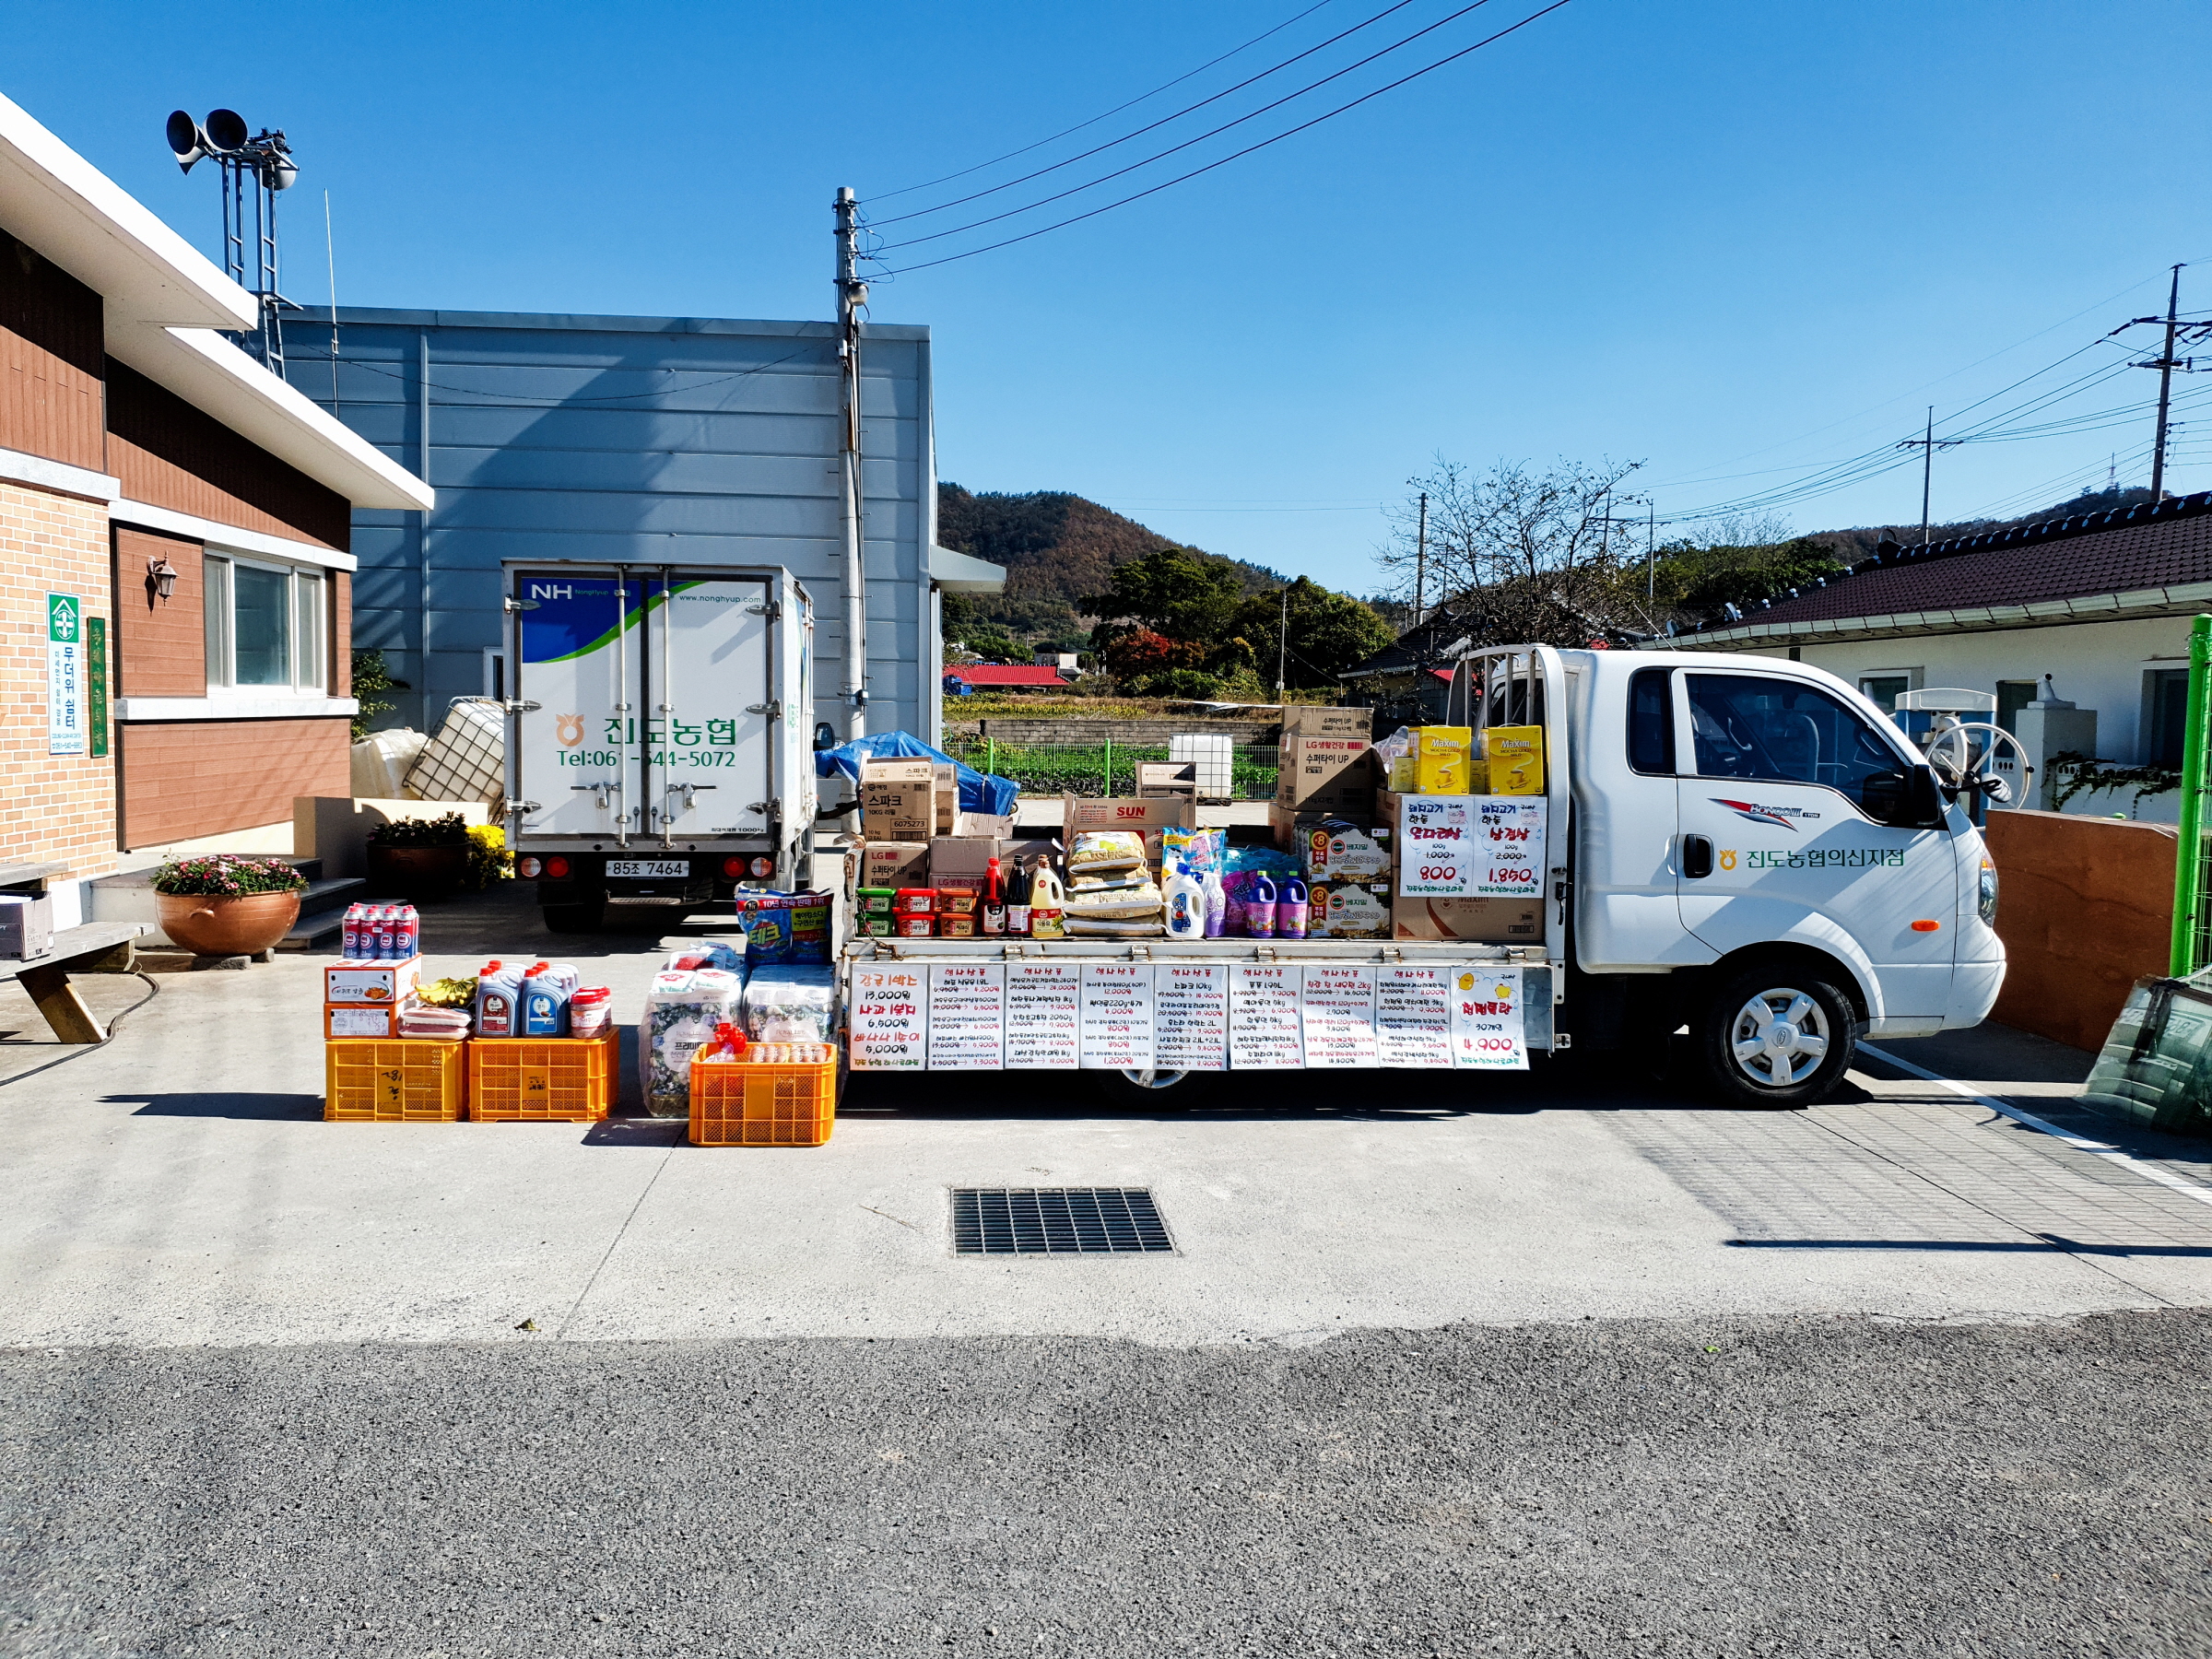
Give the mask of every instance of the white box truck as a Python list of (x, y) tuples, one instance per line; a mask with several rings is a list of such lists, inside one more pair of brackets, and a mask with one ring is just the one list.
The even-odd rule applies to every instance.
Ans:
[(1960, 797), (1994, 785), (1980, 776), (1943, 781), (1871, 702), (1831, 674), (1794, 662), (1745, 655), (1514, 647), (1475, 652), (1455, 671), (1453, 724), (1542, 727), (1546, 754), (1541, 941), (1106, 940), (1058, 942), (873, 938), (852, 941), (842, 953), (852, 1062), (856, 1069), (1091, 1068), (1115, 1091), (1171, 1090), (1206, 1072), (1313, 1066), (1475, 1070), (1524, 1066), (1530, 1051), (1661, 1048), (1683, 1027), (1712, 1091), (1738, 1104), (1784, 1106), (1818, 1100), (1840, 1083), (1861, 1034), (1902, 1038), (1973, 1026), (1987, 1015), (2004, 978), (1995, 873)]
[(517, 560), (505, 565), (506, 661), (512, 665), (506, 750), (509, 841), (554, 931), (588, 931), (600, 925), (607, 903), (643, 902), (687, 906), (729, 899), (741, 879), (794, 886), (818, 801), (811, 753), (811, 601), (783, 568), (616, 566)]

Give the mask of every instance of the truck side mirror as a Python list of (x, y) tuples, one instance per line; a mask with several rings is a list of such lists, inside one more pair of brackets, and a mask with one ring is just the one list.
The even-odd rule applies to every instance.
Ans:
[(1939, 826), (1943, 819), (1942, 803), (1932, 770), (1924, 765), (1908, 771), (1893, 770), (1872, 773), (1863, 781), (1859, 804), (1866, 815), (1877, 822), (1899, 828), (1930, 828)]

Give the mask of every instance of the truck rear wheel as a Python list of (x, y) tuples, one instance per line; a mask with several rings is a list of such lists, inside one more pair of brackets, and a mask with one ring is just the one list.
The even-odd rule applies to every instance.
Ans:
[(547, 931), (558, 934), (583, 934), (599, 932), (604, 924), (606, 908), (605, 901), (547, 905), (543, 907), (543, 915)]
[(1802, 963), (1780, 960), (1748, 968), (1719, 986), (1701, 1015), (1696, 1031), (1700, 1059), (1708, 1085), (1725, 1103), (1754, 1108), (1793, 1108), (1812, 1104), (1826, 1097), (1841, 1080), (1855, 1050), (1855, 1011), (1843, 991)]

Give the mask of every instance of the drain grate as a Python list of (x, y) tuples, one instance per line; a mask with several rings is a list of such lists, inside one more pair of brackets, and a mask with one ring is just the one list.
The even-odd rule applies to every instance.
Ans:
[(965, 1255), (1038, 1255), (1095, 1253), (1173, 1253), (1174, 1245), (1147, 1188), (964, 1188), (952, 1191), (954, 1253)]

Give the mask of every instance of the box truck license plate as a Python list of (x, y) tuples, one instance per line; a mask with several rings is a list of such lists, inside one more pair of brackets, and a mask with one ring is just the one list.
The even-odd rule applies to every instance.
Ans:
[(682, 860), (609, 860), (605, 867), (609, 877), (688, 878), (689, 863)]

